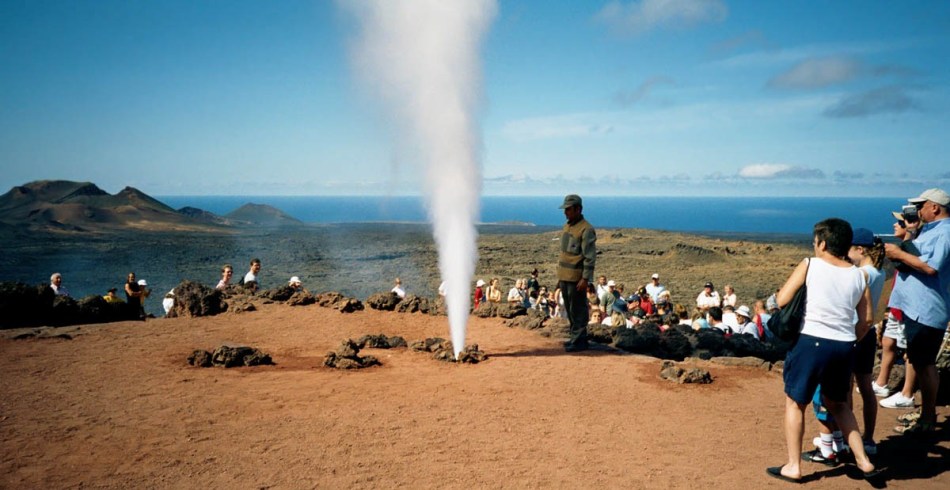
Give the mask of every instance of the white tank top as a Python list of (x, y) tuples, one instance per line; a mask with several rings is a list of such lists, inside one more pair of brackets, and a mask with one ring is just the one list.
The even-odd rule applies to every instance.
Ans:
[(819, 258), (811, 258), (806, 278), (807, 296), (802, 334), (838, 341), (856, 341), (854, 318), (857, 305), (863, 295), (866, 285), (862, 272), (855, 265), (845, 268), (834, 266)]

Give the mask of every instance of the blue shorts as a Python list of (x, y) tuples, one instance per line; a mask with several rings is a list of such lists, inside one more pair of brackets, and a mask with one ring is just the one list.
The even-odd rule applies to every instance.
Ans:
[(904, 318), (905, 334), (907, 341), (907, 356), (910, 363), (916, 367), (925, 367), (930, 365), (934, 365), (945, 335), (945, 330), (930, 327), (906, 317)]
[(857, 349), (855, 353), (854, 368), (854, 374), (859, 375), (867, 375), (872, 374), (877, 352), (877, 339), (874, 331), (872, 328), (861, 341), (857, 343)]
[(804, 405), (811, 401), (820, 383), (823, 396), (830, 401), (845, 402), (849, 391), (856, 344), (852, 341), (835, 341), (802, 334), (794, 346), (787, 354), (784, 365), (783, 377), (785, 385), (785, 393), (797, 403)]

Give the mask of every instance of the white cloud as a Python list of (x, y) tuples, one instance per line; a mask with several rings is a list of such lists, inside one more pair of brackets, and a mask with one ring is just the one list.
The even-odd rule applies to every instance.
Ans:
[(788, 70), (772, 78), (768, 83), (770, 87), (788, 89), (813, 89), (846, 82), (854, 79), (861, 75), (865, 68), (859, 60), (846, 56), (830, 56), (826, 57), (807, 59), (798, 63)]
[(781, 178), (804, 179), (824, 178), (824, 174), (820, 169), (816, 169), (786, 164), (763, 163), (748, 165), (740, 169), (738, 173), (739, 177), (750, 179), (777, 179)]
[(642, 0), (625, 4), (619, 1), (613, 1), (605, 5), (595, 16), (596, 20), (605, 24), (613, 31), (620, 34), (641, 34), (660, 27), (687, 27), (703, 23), (724, 21), (728, 14), (728, 7), (720, 0)]

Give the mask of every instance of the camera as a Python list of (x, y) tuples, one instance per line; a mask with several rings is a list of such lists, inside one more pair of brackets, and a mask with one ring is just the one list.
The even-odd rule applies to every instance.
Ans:
[(915, 205), (911, 204), (903, 205), (901, 212), (902, 218), (905, 222), (910, 224), (917, 223), (919, 219), (918, 211)]

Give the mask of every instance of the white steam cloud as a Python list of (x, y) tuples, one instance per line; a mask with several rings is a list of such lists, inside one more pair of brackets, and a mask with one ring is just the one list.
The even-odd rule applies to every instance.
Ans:
[(401, 150), (420, 163), (424, 172), (426, 198), (438, 250), (440, 271), (447, 288), (446, 298), (453, 349), (456, 356), (463, 349), (470, 305), (469, 290), (477, 258), (477, 233), (474, 222), (478, 219), (481, 187), (480, 147), (481, 142), (476, 113), (481, 99), (479, 49), (482, 38), (497, 10), (496, 0), (371, 0), (343, 1), (338, 4), (357, 15), (360, 31), (352, 57), (360, 77), (385, 104), (390, 113)]

